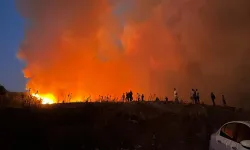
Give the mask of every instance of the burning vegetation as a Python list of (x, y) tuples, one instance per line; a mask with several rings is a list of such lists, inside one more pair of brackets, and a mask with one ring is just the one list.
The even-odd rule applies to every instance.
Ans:
[(56, 103), (56, 99), (52, 94), (42, 95), (36, 94), (32, 94), (33, 97), (37, 98), (37, 99), (42, 101), (42, 104), (51, 104)]

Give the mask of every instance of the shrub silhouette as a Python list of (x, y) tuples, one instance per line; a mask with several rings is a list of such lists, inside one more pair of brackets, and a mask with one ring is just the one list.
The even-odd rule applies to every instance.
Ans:
[(0, 84), (0, 95), (4, 95), (8, 92), (3, 85)]

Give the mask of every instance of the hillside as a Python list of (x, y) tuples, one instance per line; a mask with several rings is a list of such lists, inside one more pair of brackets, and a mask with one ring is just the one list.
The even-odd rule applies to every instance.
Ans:
[(150, 150), (154, 149), (163, 150), (195, 150), (193, 149), (202, 150), (208, 148), (209, 135), (221, 125), (227, 121), (234, 120), (250, 120), (248, 113), (239, 112), (235, 112), (229, 109), (218, 107), (195, 105), (186, 105), (157, 102), (147, 102), (143, 103), (98, 103), (64, 104), (48, 106), (38, 109), (19, 109), (7, 108), (0, 111), (1, 125), (1, 149), (40, 149), (44, 150), (49, 149), (57, 150), (66, 149), (81, 149), (90, 150), (94, 149), (105, 150), (132, 149)]

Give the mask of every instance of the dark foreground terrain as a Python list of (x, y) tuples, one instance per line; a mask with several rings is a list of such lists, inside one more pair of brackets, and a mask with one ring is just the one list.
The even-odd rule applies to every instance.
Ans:
[(209, 136), (217, 128), (227, 121), (234, 120), (250, 120), (247, 113), (235, 111), (227, 108), (197, 105), (188, 105), (164, 103), (149, 102), (145, 103), (97, 103), (75, 104), (64, 104), (48, 106), (43, 106), (47, 108), (28, 109), (6, 108), (0, 110), (0, 150), (16, 149), (25, 150), (61, 150), (65, 149), (70, 150), (119, 150), (123, 149), (160, 150), (204, 150), (208, 149)]

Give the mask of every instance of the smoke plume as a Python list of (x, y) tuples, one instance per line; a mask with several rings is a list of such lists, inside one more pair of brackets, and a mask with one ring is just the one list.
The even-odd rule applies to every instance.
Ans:
[(27, 63), (24, 72), (25, 77), (30, 79), (26, 86), (41, 93), (52, 93), (58, 97), (72, 92), (74, 98), (82, 98), (88, 96), (112, 94), (118, 96), (131, 89), (136, 93), (143, 93), (148, 97), (151, 93), (161, 96), (167, 96), (172, 100), (173, 88), (177, 88), (180, 98), (189, 101), (190, 93), (192, 88), (199, 89), (202, 101), (209, 102), (211, 91), (217, 95), (216, 102), (220, 103), (221, 95), (224, 94), (229, 104), (242, 106), (245, 102), (249, 101), (250, 81), (250, 0), (115, 0), (16, 0), (18, 9), (27, 22), (25, 38), (17, 55)]

